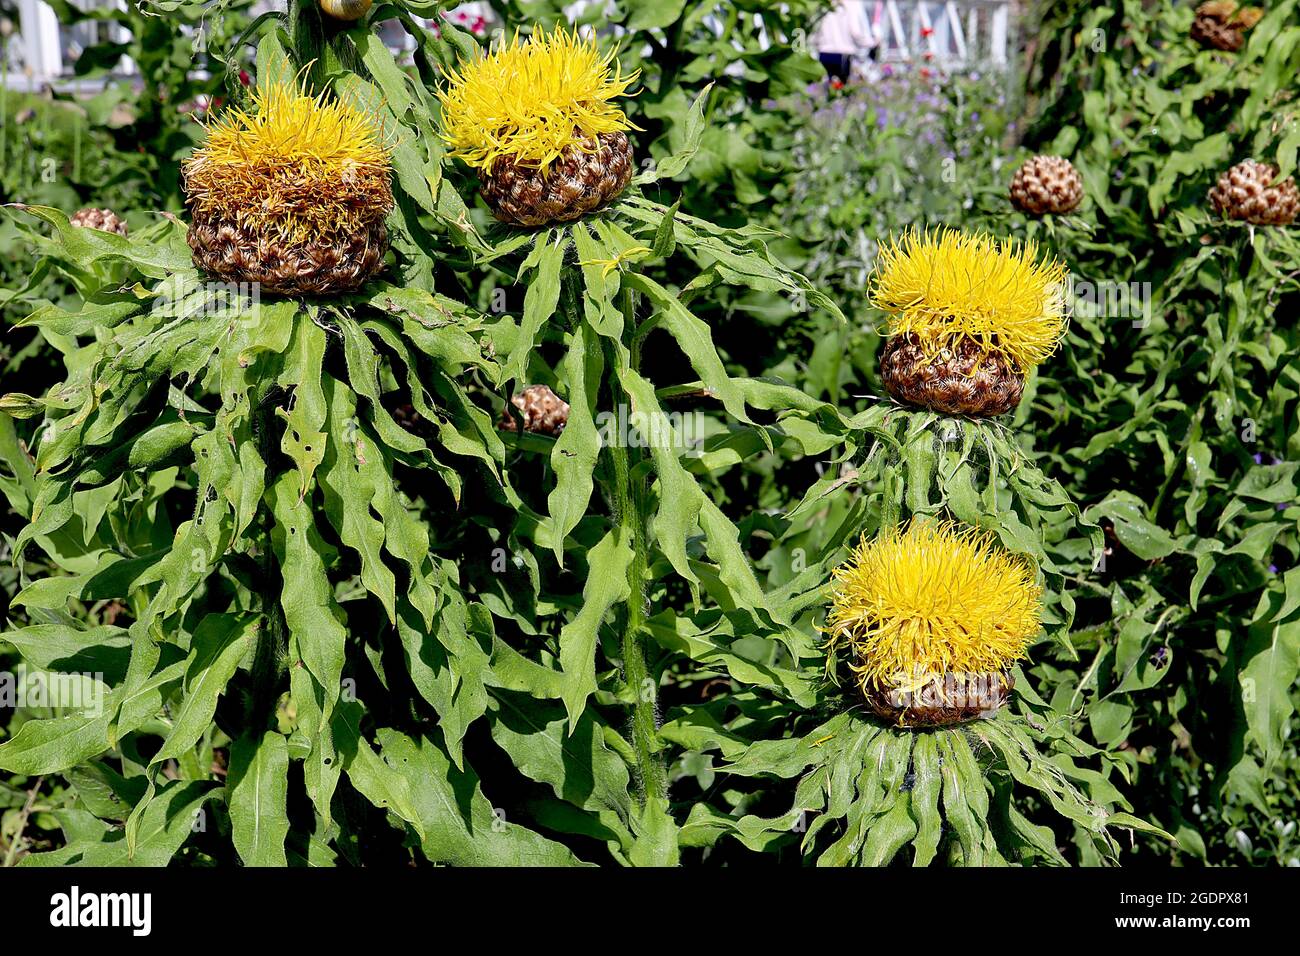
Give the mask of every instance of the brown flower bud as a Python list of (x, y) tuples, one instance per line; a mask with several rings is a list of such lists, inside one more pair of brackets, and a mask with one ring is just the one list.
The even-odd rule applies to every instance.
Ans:
[[(562, 433), (567, 423), (570, 406), (545, 385), (530, 385), (511, 399), (511, 403), (522, 415), (524, 431), (557, 437)], [(504, 430), (517, 430), (516, 418), (508, 407), (503, 413), (498, 427)]]
[(1300, 211), (1300, 191), (1291, 176), (1275, 186), (1270, 185), (1280, 172), (1277, 166), (1246, 159), (1223, 173), (1208, 194), (1209, 201), (1217, 212), (1231, 219), (1244, 221), (1259, 225), (1286, 226), (1295, 221)]
[(108, 209), (84, 208), (75, 213), (70, 220), (71, 225), (84, 228), (89, 228), (117, 234), (124, 237), (128, 236), (128, 227), (124, 220)]
[(1239, 51), (1245, 42), (1245, 32), (1256, 24), (1263, 16), (1263, 11), (1256, 7), (1240, 7), (1235, 0), (1210, 0), (1197, 7), (1189, 36), (1204, 46), (1230, 52)]
[(1025, 162), (1016, 172), (1011, 183), (1010, 194), (1013, 204), (1022, 211), (1034, 216), (1041, 216), (1048, 213), (1063, 214), (1077, 208), (1083, 197), (1083, 184), (1081, 176), (1069, 160), (1055, 156), (1039, 155)]

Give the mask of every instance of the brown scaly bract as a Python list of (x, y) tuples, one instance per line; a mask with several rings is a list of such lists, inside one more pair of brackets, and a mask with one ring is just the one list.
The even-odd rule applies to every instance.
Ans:
[(624, 132), (601, 133), (594, 148), (588, 143), (568, 147), (550, 167), (541, 169), (518, 165), (506, 159), (499, 159), (490, 174), (481, 173), (481, 193), (497, 219), (508, 223), (531, 227), (577, 219), (616, 198), (630, 183), (633, 171), (632, 150)]
[(967, 678), (955, 677), (948, 681), (941, 681), (915, 694), (881, 689), (869, 684), (862, 688), (865, 702), (874, 715), (894, 725), (913, 728), (948, 726), (991, 715), (1005, 704), (1014, 685), (1014, 678), (1008, 673)]
[(1210, 0), (1197, 7), (1189, 36), (1204, 46), (1228, 52), (1240, 51), (1245, 42), (1245, 32), (1256, 24), (1263, 16), (1263, 11), (1256, 7), (1241, 8), (1235, 0)]
[(328, 295), (355, 289), (383, 268), (383, 257), (388, 245), (387, 231), (382, 219), (369, 223), (362, 233), (329, 237), (324, 241), (285, 243), (242, 224), (236, 219), (194, 213), (187, 238), (192, 250), (194, 263), (202, 271), (228, 282), (258, 283), (264, 292), (285, 295)]
[(960, 339), (952, 349), (945, 349), (934, 359), (927, 359), (915, 335), (889, 337), (882, 350), (880, 362), (882, 379), (888, 392), (900, 402), (949, 414), (988, 417), (1000, 415), (1016, 407), (1023, 393), (1025, 376), (1012, 360), (998, 353), (983, 350), (979, 344), (969, 339)]
[(127, 223), (110, 210), (94, 208), (84, 208), (75, 213), (70, 220), (71, 225), (79, 227), (95, 229), (116, 234), (123, 237), (128, 235)]
[(1292, 177), (1288, 177), (1276, 186), (1270, 185), (1280, 172), (1277, 166), (1246, 159), (1223, 173), (1208, 194), (1209, 201), (1217, 212), (1231, 219), (1249, 222), (1257, 225), (1286, 226), (1295, 221), (1300, 211), (1300, 191)]
[[(530, 385), (512, 398), (511, 403), (521, 413), (524, 431), (553, 436), (558, 436), (566, 427), (570, 406), (545, 385)], [(506, 430), (517, 430), (517, 422), (510, 408), (503, 412), (498, 428)]]
[(1081, 176), (1069, 160), (1061, 157), (1041, 155), (1032, 158), (1019, 167), (1014, 176), (1010, 188), (1010, 197), (1015, 206), (1026, 213), (1037, 216), (1066, 213), (1077, 207), (1083, 198), (1083, 184)]

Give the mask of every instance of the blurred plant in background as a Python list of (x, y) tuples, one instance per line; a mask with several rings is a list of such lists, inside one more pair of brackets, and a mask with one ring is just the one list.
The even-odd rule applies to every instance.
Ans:
[[(136, 229), (157, 222), (159, 211), (180, 211), (179, 162), (200, 139), (199, 117), (248, 78), (241, 70), (238, 38), (251, 21), (252, 0), (222, 0), (216, 3), (129, 3), (104, 7), (55, 0), (53, 6), (73, 51), (72, 71), (55, 89), (31, 90), (0, 88), (0, 202), (54, 207), (70, 216), (85, 207), (112, 209)], [(0, 217), (0, 323), (5, 329), (0, 355), (0, 392), (37, 392), (62, 375), (65, 362), (76, 362), (75, 342), (34, 327), (14, 326), (38, 307), (73, 308), (79, 299), (76, 278), (45, 255), (49, 241), (7, 214)], [(12, 562), (11, 543), (25, 517), (34, 468), (28, 450), (34, 439), (32, 424), (0, 415), (0, 555), (0, 617), (9, 620), (9, 601), (22, 585)], [(31, 781), (0, 779), (0, 806), (7, 808), (0, 831), (0, 863), (15, 863), (20, 845), (10, 840), (26, 826), (25, 850), (31, 849), (32, 834), (55, 829), (40, 787), (62, 790), (57, 780)], [(0, 12), (11, 24), (1, 62), (10, 63), (9, 45), (19, 42), (17, 10), (6, 2)], [(0, 672), (22, 674), (10, 647), (0, 640)], [(1, 722), (53, 714), (0, 709)], [(44, 573), (49, 567), (40, 561), (28, 573)], [(235, 51), (227, 62), (218, 54)]]
[[(0, 201), (52, 206), (70, 215), (85, 207), (114, 209), (131, 225), (141, 227), (156, 221), (157, 211), (180, 211), (179, 163), (200, 139), (200, 119), (233, 88), (248, 80), (237, 55), (223, 61), (222, 50), (238, 51), (237, 37), (249, 25), (252, 0), (221, 0), (217, 3), (125, 3), (120, 6), (93, 6), (58, 0), (51, 3), (71, 44), (87, 41), (76, 53), (71, 72), (55, 91), (0, 90)], [(10, 327), (36, 304), (62, 301), (70, 286), (39, 266), (29, 240), (8, 216), (0, 221), (0, 320)], [(5, 378), (16, 373), (18, 362), (42, 350), (42, 339), (32, 331), (8, 335), (9, 355), (0, 360), (0, 389), (21, 387)]]
[(768, 326), (779, 341), (763, 341), (744, 350), (745, 361), (766, 354), (772, 365), (762, 371), (778, 374), (816, 396), (840, 400), (845, 385), (873, 380), (878, 342), (867, 313), (866, 288), (880, 241), (912, 224), (957, 222), (982, 194), (1001, 191), (1007, 138), (1015, 132), (1012, 80), (1006, 73), (975, 70), (944, 72), (935, 68), (888, 64), (875, 70), (879, 75), (837, 88), (816, 83), (772, 105), (787, 118), (788, 151), (797, 174), (787, 178), (762, 222), (783, 234), (777, 250), (840, 304), (856, 331), (823, 328), (808, 311), (746, 297), (733, 304)]
[[(709, 212), (722, 225), (744, 225), (771, 202), (772, 192), (796, 172), (788, 149), (789, 105), (772, 105), (825, 75), (806, 45), (810, 25), (826, 5), (822, 0), (795, 0), (779, 4), (724, 0), (688, 4), (679, 0), (618, 0), (587, 5), (575, 22), (592, 26), (616, 39), (625, 70), (641, 70), (641, 90), (629, 105), (629, 116), (643, 128), (636, 153), (650, 163), (679, 151), (688, 139), (687, 116), (697, 96), (710, 83), (716, 84), (699, 150), (686, 172), (675, 177), (674, 187), (682, 188), (682, 209)], [(492, 0), (491, 4), (507, 31), (532, 22), (548, 25), (567, 20), (568, 4), (558, 0)]]

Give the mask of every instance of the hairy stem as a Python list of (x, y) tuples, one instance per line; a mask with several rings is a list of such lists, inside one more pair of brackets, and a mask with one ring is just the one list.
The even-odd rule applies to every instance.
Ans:
[(307, 77), (312, 88), (318, 90), (326, 87), (330, 76), (343, 72), (362, 74), (365, 72), (355, 47), (344, 35), (351, 24), (336, 20), (322, 12), (317, 0), (288, 0), (288, 27), (294, 55), (300, 68), (310, 67)]
[(28, 791), (24, 805), (21, 810), (16, 824), (13, 829), (13, 834), (4, 859), (2, 866), (8, 868), (14, 865), (24, 841), (24, 832), (45, 778), (43, 775), (38, 777)]
[(638, 774), (647, 800), (666, 798), (666, 773), (658, 752), (656, 702), (657, 688), (648, 671), (643, 644), (647, 599), (646, 582), (648, 570), (646, 535), (645, 495), (641, 480), (632, 475), (628, 448), (612, 444), (609, 450), (614, 478), (613, 494), (615, 518), (634, 553), (628, 571), (629, 594), (624, 621), (622, 649), (625, 682), (632, 697), (632, 740), (637, 759)]
[[(657, 687), (647, 665), (644, 643), (648, 583), (647, 496), (643, 478), (634, 473), (641, 451), (627, 448), (615, 435), (605, 449), (610, 466), (604, 488), (615, 522), (633, 553), (627, 572), (629, 594), (625, 610), (620, 619), (622, 628), (621, 649), (626, 690), (632, 699), (631, 732), (637, 775), (645, 802), (667, 798), (667, 774), (660, 754), (656, 709)], [(620, 301), (624, 315), (624, 337), (629, 343), (625, 359), (622, 344), (608, 340), (605, 345), (608, 391), (613, 412), (619, 405), (630, 406), (630, 399), (618, 380), (617, 370), (626, 363), (633, 370), (639, 369), (641, 344), (635, 325), (635, 300), (630, 290), (624, 290)], [(570, 328), (578, 328), (583, 319), (580, 302), (581, 291), (577, 275), (570, 275), (565, 281), (562, 292)]]
[[(275, 558), (271, 535), (271, 521), (268, 517), (263, 527), (258, 546), (258, 601), (264, 620), (258, 636), (252, 667), (253, 690), (251, 704), (254, 727), (272, 719), (286, 654), (286, 629), (281, 602), (281, 577)], [(269, 472), (277, 450), (272, 440), (276, 432), (274, 387), (262, 394), (255, 407), (252, 428), (257, 450)]]

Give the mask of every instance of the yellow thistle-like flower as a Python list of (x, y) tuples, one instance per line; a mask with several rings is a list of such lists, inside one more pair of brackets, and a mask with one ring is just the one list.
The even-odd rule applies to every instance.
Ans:
[(546, 170), (569, 146), (592, 153), (600, 135), (636, 129), (613, 100), (625, 95), (640, 73), (624, 76), (612, 53), (601, 56), (594, 41), (559, 28), (550, 33), (537, 32), (522, 41), (517, 30), (512, 39), (461, 65), (438, 94), (442, 107), (442, 137), (453, 155), (489, 175), (503, 158), (516, 166)]
[(238, 221), (245, 228), (288, 244), (362, 231), (377, 213), (382, 217), (392, 205), (388, 146), (378, 119), (342, 101), (310, 96), (297, 83), (273, 85), (255, 92), (247, 109), (231, 109), (206, 127), (206, 139), (184, 166), (189, 207), (198, 216)]
[(1023, 374), (1046, 359), (1058, 345), (1065, 332), (1067, 270), (1058, 260), (1047, 258), (1040, 262), (1036, 243), (1019, 244), (1011, 240), (999, 240), (982, 234), (968, 235), (952, 228), (929, 232), (910, 231), (882, 248), (869, 285), (873, 304), (889, 313), (890, 335), (914, 335), (928, 359), (933, 359), (965, 338), (977, 343), (985, 353), (997, 352), (1014, 361)]
[(949, 675), (998, 675), (1024, 654), (1029, 641), (1039, 630), (1041, 588), (1031, 564), (995, 545), (992, 534), (949, 522), (935, 522), (917, 518), (903, 530), (895, 528), (869, 541), (864, 537), (849, 560), (834, 572), (833, 598), (826, 629), (830, 634), (828, 667), (832, 666), (836, 649), (846, 645), (852, 654), (851, 666), (864, 692), (899, 688), (914, 691)]

